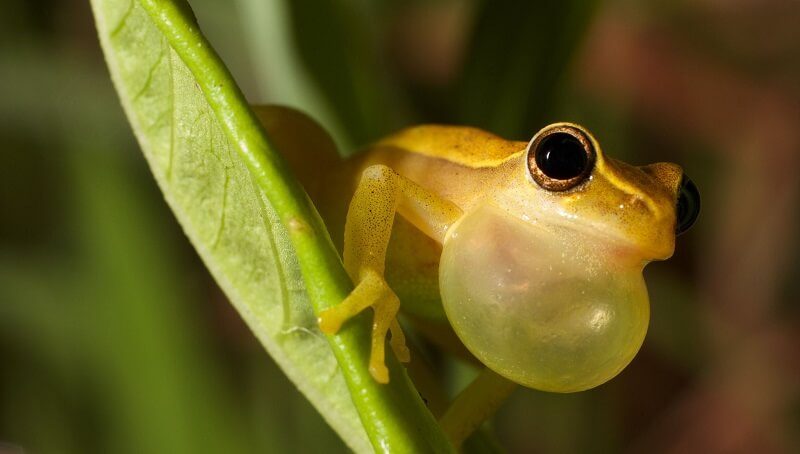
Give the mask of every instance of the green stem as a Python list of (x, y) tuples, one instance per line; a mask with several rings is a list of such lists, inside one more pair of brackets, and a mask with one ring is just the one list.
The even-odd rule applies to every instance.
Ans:
[[(179, 0), (139, 0), (144, 9), (194, 76), (229, 141), (244, 161), (257, 184), (267, 197), (289, 233), (315, 313), (342, 301), (352, 289), (352, 285), (331, 242), (324, 226), (299, 185), (292, 177), (285, 162), (270, 143), (263, 129), (231, 75), (200, 31), (188, 4)], [(402, 367), (392, 360), (388, 361), (392, 380), (389, 385), (380, 385), (371, 378), (366, 367), (369, 348), (369, 322), (362, 317), (355, 323), (351, 323), (337, 335), (328, 338), (349, 388), (351, 396), (373, 446), (377, 452), (451, 452), (452, 448), (433, 417), (425, 406)]]
[(485, 421), (490, 418), (512, 393), (517, 385), (485, 367), (478, 377), (460, 393), (442, 417), (440, 422), (441, 426), (454, 446), (458, 447)]

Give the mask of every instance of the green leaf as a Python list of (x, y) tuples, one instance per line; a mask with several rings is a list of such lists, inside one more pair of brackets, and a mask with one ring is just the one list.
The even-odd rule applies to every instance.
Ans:
[(312, 114), (332, 133), (337, 144), (344, 147), (345, 154), (351, 152), (350, 144), (361, 145), (373, 141), (408, 122), (404, 115), (408, 109), (393, 84), (380, 52), (382, 20), (375, 12), (375, 4), (345, 0), (311, 1), (307, 0), (236, 0), (244, 30), (250, 38), (247, 42), (262, 94), (268, 102), (290, 105)]
[(559, 86), (598, 4), (599, 0), (550, 0), (522, 2), (511, 0), (482, 1), (471, 43), (459, 92), (461, 122), (480, 126), (506, 137), (526, 139), (547, 122), (556, 120), (552, 106), (557, 98)]
[[(305, 65), (296, 51), (296, 47), (291, 22), (289, 0), (234, 0), (245, 37), (244, 46), (251, 57), (260, 102), (290, 106), (301, 110), (311, 115), (321, 123), (334, 138), (340, 150), (353, 150), (352, 138), (317, 83), (305, 69)], [(305, 31), (317, 30), (312, 27), (305, 27)], [(345, 102), (345, 107), (355, 103)]]
[(292, 0), (284, 2), (288, 8), (299, 57), (327, 99), (328, 104), (341, 120), (355, 143), (362, 144), (373, 141), (403, 124), (401, 112), (405, 110), (390, 84), (385, 62), (381, 61), (379, 51), (380, 37), (370, 25), (380, 21), (370, 13), (369, 3), (346, 0), (328, 0), (322, 1)]
[(376, 451), (407, 452), (444, 452), (452, 449), (400, 365), (390, 359), (391, 384), (379, 386), (370, 376), (366, 367), (369, 348), (369, 320), (362, 315), (338, 334), (327, 339), (317, 330), (314, 313), (339, 302), (353, 289), (326, 231), (299, 185), (291, 178), (286, 165), (267, 140), (265, 132), (230, 75), (202, 35), (186, 2), (158, 0), (92, 0), (99, 34), (111, 73), (127, 114), (161, 190), (195, 248), (238, 311), (271, 355), (350, 447), (359, 452)]

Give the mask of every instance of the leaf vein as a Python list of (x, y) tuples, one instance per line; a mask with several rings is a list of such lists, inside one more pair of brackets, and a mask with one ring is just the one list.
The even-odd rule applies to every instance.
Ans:
[(131, 0), (128, 5), (127, 9), (120, 19), (116, 26), (115, 26), (108, 35), (112, 38), (119, 34), (124, 27), (128, 19), (131, 15), (134, 9), (135, 4), (135, 0)]
[(151, 87), (155, 72), (160, 65), (164, 57), (165, 53), (163, 46), (161, 50), (158, 57), (152, 66), (149, 68), (147, 76), (143, 85), (132, 98), (133, 103), (136, 101)]
[(220, 242), (225, 226), (228, 196), (229, 192), (230, 174), (227, 168), (225, 168), (224, 173), (223, 191), (221, 212), (217, 230), (215, 236), (215, 238), (212, 244), (212, 249), (216, 249)]
[(263, 198), (263, 194), (251, 175), (251, 180), (259, 205), (259, 210), (262, 221), (270, 247), (273, 252), (272, 256), (275, 268), (279, 277), (277, 281), (279, 283), (281, 304), (283, 311), (283, 319), (282, 323), (283, 327), (289, 326), (291, 322), (291, 309), (289, 299), (289, 292), (286, 283), (287, 277), (279, 256), (278, 248), (274, 238), (275, 234), (272, 223), (269, 218), (268, 209)]

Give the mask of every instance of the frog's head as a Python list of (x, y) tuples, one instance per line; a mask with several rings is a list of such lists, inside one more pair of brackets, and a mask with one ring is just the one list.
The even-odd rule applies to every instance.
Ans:
[(629, 249), (644, 262), (669, 258), (673, 253), (676, 233), (680, 234), (692, 225), (698, 214), (699, 198), (696, 187), (684, 174), (680, 166), (669, 163), (658, 163), (637, 167), (605, 156), (597, 141), (587, 130), (575, 124), (567, 123), (556, 123), (543, 128), (529, 142), (519, 177), (512, 192), (518, 196), (517, 207), (526, 205), (531, 208), (522, 210), (542, 221), (581, 231), (591, 236), (598, 236)]
[(440, 263), (440, 284), (443, 306), (455, 331), (468, 349), (492, 370), (519, 384), (546, 391), (571, 392), (595, 387), (616, 375), (632, 360), (644, 340), (649, 318), (649, 301), (641, 270), (648, 261), (668, 258), (673, 252), (676, 234), (688, 228), (696, 217), (699, 204), (696, 190), (677, 165), (660, 163), (637, 168), (605, 157), (595, 139), (585, 129), (570, 123), (557, 123), (539, 131), (516, 161), (509, 161), (506, 176), (510, 176), (488, 202), (467, 213), (447, 234)]

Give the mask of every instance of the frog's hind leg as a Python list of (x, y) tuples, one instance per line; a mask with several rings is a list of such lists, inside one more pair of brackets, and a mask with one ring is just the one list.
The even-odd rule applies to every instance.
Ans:
[(439, 421), (442, 429), (455, 447), (460, 448), (461, 444), (477, 429), (497, 411), (517, 387), (517, 384), (499, 375), (488, 368), (484, 368), (475, 380), (466, 387), (454, 400)]
[(326, 130), (308, 115), (298, 110), (288, 107), (276, 105), (256, 105), (252, 107), (269, 137), (289, 165), (294, 175), (300, 182), (315, 204), (319, 201), (319, 196), (327, 189), (325, 185), (325, 174), (342, 162), (335, 143)]
[(385, 365), (384, 346), (386, 335), (391, 330), (391, 347), (400, 360), (407, 360), (409, 355), (400, 326), (396, 319), (400, 301), (384, 279), (385, 259), (395, 214), (399, 213), (427, 235), (441, 242), (450, 226), (461, 216), (461, 210), (454, 204), (423, 188), (382, 165), (374, 165), (366, 169), (350, 204), (345, 225), (344, 266), (357, 287), (342, 303), (320, 313), (320, 328), (327, 333), (335, 333), (343, 323), (369, 306), (375, 310), (372, 332), (370, 371), (377, 382), (388, 383), (388, 372)]

